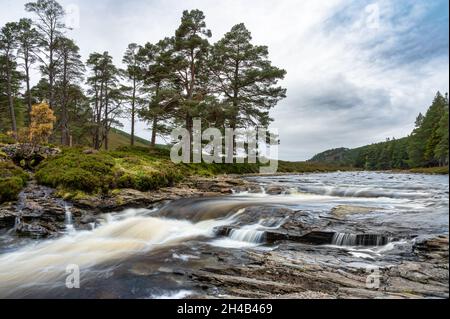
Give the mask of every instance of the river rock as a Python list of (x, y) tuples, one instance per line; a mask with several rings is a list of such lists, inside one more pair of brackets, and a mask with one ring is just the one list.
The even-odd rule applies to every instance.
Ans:
[(14, 226), (16, 218), (16, 213), (8, 210), (6, 209), (0, 208), (0, 229), (3, 228), (10, 228)]
[(449, 255), (449, 237), (444, 235), (433, 238), (423, 239), (417, 240), (413, 248), (415, 253), (428, 259), (448, 259)]
[(22, 222), (20, 222), (16, 227), (15, 231), (18, 235), (36, 238), (40, 238), (49, 236), (52, 232), (49, 229), (49, 227), (45, 227), (39, 224), (29, 224)]
[(342, 205), (341, 205), (334, 207), (331, 212), (333, 216), (340, 218), (344, 218), (348, 215), (353, 214), (363, 214), (372, 212), (378, 210), (380, 210), (380, 208), (367, 207), (363, 206)]
[(285, 191), (284, 187), (280, 186), (271, 186), (267, 188), (266, 187), (265, 191), (267, 194), (272, 195), (279, 195), (284, 193)]
[(58, 148), (24, 143), (22, 144), (14, 144), (2, 146), (0, 150), (7, 155), (7, 157), (17, 164), (23, 164), (20, 166), (24, 166), (31, 169), (39, 164), (45, 158), (59, 154), (62, 151)]

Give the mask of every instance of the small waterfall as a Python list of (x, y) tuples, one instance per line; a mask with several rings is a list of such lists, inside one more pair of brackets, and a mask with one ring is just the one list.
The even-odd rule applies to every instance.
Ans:
[(234, 240), (238, 241), (254, 243), (262, 243), (264, 242), (264, 238), (265, 232), (263, 231), (252, 229), (247, 229), (243, 228), (245, 229), (232, 229), (229, 234), (229, 237)]
[(389, 243), (389, 238), (385, 236), (377, 234), (361, 234), (339, 233), (335, 233), (332, 240), (332, 245), (343, 246), (383, 246)]
[(241, 242), (245, 242), (255, 244), (261, 244), (265, 243), (266, 239), (266, 230), (277, 229), (285, 222), (287, 218), (269, 218), (265, 219), (261, 219), (257, 224), (242, 226), (244, 227), (230, 229), (227, 235), (230, 239)]
[(21, 223), (22, 221), (21, 222), (21, 218), (20, 216), (16, 216), (15, 219), (14, 229), (17, 229)]
[(263, 195), (266, 195), (266, 191), (264, 187), (262, 186), (260, 186), (261, 192)]
[(73, 225), (73, 222), (72, 213), (69, 206), (67, 204), (65, 207), (65, 221), (66, 231), (69, 232), (73, 232), (75, 229)]

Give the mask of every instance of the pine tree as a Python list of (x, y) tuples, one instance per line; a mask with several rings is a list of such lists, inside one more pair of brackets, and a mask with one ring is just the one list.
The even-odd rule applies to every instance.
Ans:
[(209, 44), (208, 40), (212, 35), (210, 30), (206, 28), (205, 17), (202, 11), (198, 10), (193, 10), (189, 11), (184, 11), (181, 20), (181, 24), (177, 30), (174, 38), (175, 60), (175, 73), (182, 89), (180, 96), (180, 106), (178, 116), (184, 121), (186, 128), (192, 136), (193, 126), (193, 118), (199, 114), (200, 103), (208, 93), (207, 84), (208, 81), (206, 61), (209, 48)]
[(107, 51), (102, 54), (96, 53), (92, 53), (89, 57), (87, 64), (91, 71), (91, 76), (87, 79), (87, 83), (90, 87), (87, 93), (90, 95), (92, 108), (93, 138), (93, 147), (99, 150), (103, 145), (106, 150), (109, 148), (109, 141), (108, 136), (112, 125), (118, 124), (117, 117), (121, 115), (123, 99), (123, 93), (120, 88), (118, 83), (119, 71), (113, 63), (112, 58)]
[(63, 7), (55, 0), (38, 0), (35, 2), (26, 3), (25, 7), (26, 11), (30, 12), (35, 14), (37, 18), (35, 22), (36, 27), (39, 33), (39, 43), (41, 55), (37, 55), (42, 64), (42, 73), (48, 77), (49, 89), (49, 104), (51, 108), (54, 108), (54, 104), (55, 94), (54, 87), (56, 76), (57, 61), (55, 56), (56, 44), (57, 40), (61, 37), (66, 27), (63, 20), (64, 20), (65, 14)]
[(1, 29), (0, 36), (0, 53), (4, 58), (4, 71), (6, 83), (6, 92), (8, 100), (8, 104), (11, 121), (11, 127), (14, 137), (18, 136), (17, 135), (17, 121), (15, 111), (14, 97), (13, 80), (13, 74), (16, 70), (17, 63), (15, 61), (16, 57), (15, 53), (18, 46), (17, 41), (16, 35), (18, 31), (18, 25), (15, 23), (8, 23)]
[(449, 115), (448, 94), (445, 97), (445, 103), (443, 112), (436, 131), (439, 141), (436, 146), (434, 152), (440, 166), (447, 165), (449, 164)]
[(271, 120), (269, 116), (269, 110), (275, 106), (280, 100), (286, 97), (286, 89), (276, 85), (278, 81), (284, 78), (286, 71), (272, 66), (268, 58), (268, 48), (264, 46), (256, 46), (251, 43), (252, 36), (243, 23), (234, 26), (220, 41), (213, 46), (209, 61), (209, 65), (214, 81), (215, 92), (220, 94), (228, 105), (228, 123), (231, 128), (257, 126), (268, 127)]
[(136, 111), (138, 96), (137, 97), (141, 83), (140, 79), (142, 79), (139, 58), (138, 54), (141, 47), (134, 43), (129, 44), (122, 61), (126, 65), (126, 69), (124, 70), (124, 74), (128, 81), (130, 82), (131, 86), (128, 90), (132, 92), (129, 97), (131, 108), (131, 137), (130, 144), (134, 147), (135, 139), (135, 133)]
[(30, 83), (30, 70), (32, 66), (37, 61), (36, 55), (38, 51), (38, 42), (39, 34), (36, 29), (32, 27), (32, 20), (23, 18), (19, 21), (18, 26), (17, 39), (19, 48), (18, 51), (18, 56), (22, 61), (22, 66), (25, 73), (26, 91), (27, 113), (27, 120), (30, 124), (30, 115), (33, 102), (32, 97)]
[[(16, 98), (19, 94), (20, 85), (24, 75), (18, 71), (17, 65), (14, 60), (8, 59), (4, 55), (0, 55), (0, 132), (6, 133), (12, 130), (12, 119), (16, 119), (16, 124), (19, 128), (21, 119), (22, 107), (20, 99)], [(11, 114), (11, 111), (8, 90), (10, 84), (11, 86), (11, 90), (13, 98), (13, 104), (14, 118)]]
[(59, 116), (59, 123), (58, 125), (61, 131), (61, 145), (70, 145), (70, 128), (69, 107), (72, 97), (70, 96), (71, 90), (71, 86), (76, 85), (82, 80), (85, 69), (83, 62), (82, 62), (78, 47), (73, 40), (63, 37), (59, 37), (56, 42), (55, 57), (58, 62), (56, 66), (55, 91), (56, 92), (55, 101), (58, 101), (58, 105), (57, 112)]
[(172, 39), (167, 38), (160, 41), (155, 45), (148, 43), (139, 50), (139, 58), (141, 62), (141, 74), (144, 85), (141, 89), (143, 94), (146, 98), (139, 112), (140, 117), (151, 124), (152, 135), (151, 138), (151, 146), (154, 147), (156, 143), (156, 138), (158, 134), (167, 135), (171, 129), (168, 123), (172, 119), (174, 110), (177, 108), (180, 98), (180, 89), (177, 83), (177, 78), (174, 72), (173, 43)]
[(439, 91), (435, 97), (433, 102), (426, 114), (422, 124), (422, 128), (424, 132), (425, 138), (425, 147), (424, 158), (427, 166), (434, 166), (439, 163), (437, 163), (437, 159), (434, 153), (436, 147), (439, 143), (440, 137), (437, 131), (438, 131), (439, 124), (446, 105), (445, 99)]
[(415, 123), (415, 127), (412, 133), (409, 138), (408, 149), (408, 165), (411, 167), (419, 167), (424, 165), (425, 140), (424, 130), (422, 129), (422, 125), (424, 120), (424, 116), (420, 113), (416, 119)]

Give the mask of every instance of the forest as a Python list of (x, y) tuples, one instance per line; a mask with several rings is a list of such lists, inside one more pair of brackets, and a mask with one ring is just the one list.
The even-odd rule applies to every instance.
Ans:
[(442, 95), (439, 91), (424, 116), (421, 112), (417, 117), (414, 130), (408, 137), (397, 139), (393, 138), (383, 142), (357, 148), (353, 149), (341, 148), (326, 151), (316, 155), (309, 161), (314, 162), (322, 162), (371, 170), (408, 169), (412, 169), (422, 167), (448, 167), (449, 161), (449, 109), (448, 94)]
[[(29, 141), (32, 105), (46, 102), (56, 117), (49, 139), (49, 143), (67, 146), (88, 145), (97, 150), (110, 148), (110, 134), (113, 129), (122, 127), (123, 120), (131, 121), (131, 134), (129, 144), (133, 146), (136, 142), (135, 123), (139, 119), (147, 123), (152, 135), (148, 137), (153, 147), (159, 136), (166, 136), (174, 126), (182, 126), (192, 133), (193, 118), (199, 118), (210, 127), (231, 128), (268, 127), (272, 120), (268, 113), (286, 94), (286, 89), (278, 85), (278, 81), (284, 78), (286, 71), (273, 66), (268, 58), (268, 50), (266, 46), (253, 45), (250, 31), (242, 24), (237, 24), (216, 43), (210, 43), (212, 32), (207, 27), (204, 13), (199, 10), (183, 11), (179, 28), (156, 43), (129, 44), (124, 50), (122, 64), (126, 67), (120, 68), (108, 52), (92, 52), (86, 61), (81, 60), (80, 49), (70, 35), (70, 30), (65, 24), (65, 10), (56, 0), (38, 0), (25, 4), (25, 10), (33, 15), (33, 19), (24, 18), (19, 21), (5, 24), (0, 30), (0, 132), (3, 142), (10, 140), (24, 142)], [(31, 79), (34, 69), (39, 69), (41, 78)]]

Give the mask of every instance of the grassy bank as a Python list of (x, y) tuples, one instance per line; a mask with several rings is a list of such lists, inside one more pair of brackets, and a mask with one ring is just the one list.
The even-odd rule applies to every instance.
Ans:
[(438, 175), (442, 175), (449, 174), (449, 167), (447, 166), (445, 167), (436, 167), (420, 168), (416, 168), (408, 170), (409, 172), (414, 173), (433, 174)]
[[(61, 154), (46, 160), (38, 166), (35, 176), (38, 183), (55, 188), (66, 197), (81, 196), (87, 193), (106, 193), (115, 189), (130, 188), (142, 191), (149, 191), (164, 187), (169, 187), (190, 176), (212, 176), (224, 174), (254, 174), (259, 172), (259, 164), (174, 164), (170, 159), (170, 153), (168, 149), (158, 147), (151, 150), (146, 147), (123, 147), (112, 151), (89, 152), (80, 148), (64, 149)], [(319, 164), (303, 163), (279, 162), (279, 173), (300, 172), (318, 172), (335, 171), (339, 168)]]
[[(170, 150), (159, 146), (153, 149), (146, 147), (120, 147), (115, 150), (98, 152), (81, 148), (65, 148), (60, 155), (47, 158), (36, 168), (35, 177), (39, 184), (55, 188), (63, 198), (83, 197), (87, 194), (103, 194), (110, 193), (116, 189), (129, 188), (144, 191), (149, 191), (172, 186), (179, 182), (192, 176), (210, 177), (225, 174), (259, 174), (260, 164), (174, 164), (170, 159)], [(6, 160), (5, 154), (0, 154), (0, 202), (15, 200), (28, 179), (28, 174), (23, 170), (12, 163)], [(302, 173), (343, 171), (355, 169), (310, 162), (293, 162), (279, 161), (277, 173)], [(448, 174), (448, 167), (440, 168), (429, 168), (415, 169), (401, 172), (436, 174)]]

